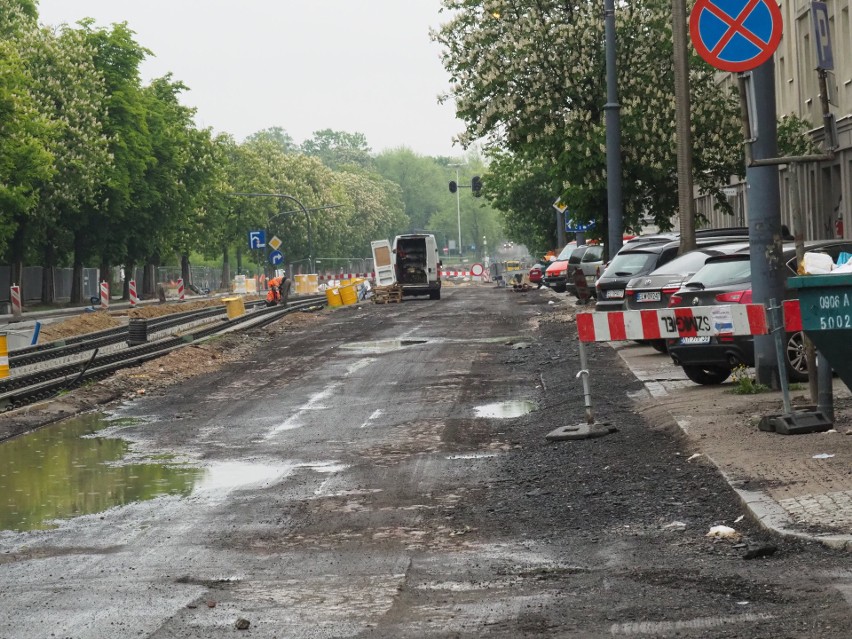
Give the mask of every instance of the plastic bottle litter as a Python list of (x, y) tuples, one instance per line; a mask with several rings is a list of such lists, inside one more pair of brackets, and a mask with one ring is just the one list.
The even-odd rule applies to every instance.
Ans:
[(821, 453), (819, 454), (813, 455), (812, 459), (825, 459), (832, 458), (836, 455), (833, 454)]
[(734, 529), (723, 525), (712, 526), (706, 536), (721, 539), (737, 538), (739, 535)]

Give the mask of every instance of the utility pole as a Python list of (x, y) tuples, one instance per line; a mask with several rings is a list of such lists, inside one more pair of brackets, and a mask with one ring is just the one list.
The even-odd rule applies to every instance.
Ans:
[(455, 190), (457, 202), (457, 212), (458, 234), (458, 252), (459, 260), (461, 261), (462, 250), (461, 235), (460, 212), (460, 197), (458, 188), (459, 182), (459, 167), (463, 166), (463, 164), (450, 164), (449, 167), (455, 167), (456, 171), (456, 190)]
[(672, 0), (673, 41), (676, 117), (677, 171), (678, 195), (680, 225), (680, 242), (679, 253), (683, 254), (696, 248), (695, 235), (695, 220), (692, 173), (693, 169), (691, 120), (691, 105), (689, 89), (689, 75), (687, 45), (686, 0)]
[[(784, 300), (784, 285), (781, 232), (779, 176), (776, 165), (756, 165), (749, 163), (746, 169), (747, 195), (749, 199), (749, 240), (751, 245), (750, 256), (753, 295), (756, 302), (767, 305), (771, 299)], [(754, 101), (752, 108), (757, 120), (756, 129), (759, 133), (751, 144), (751, 154), (754, 162), (777, 157), (777, 130), (774, 70), (774, 61), (771, 57), (751, 72)], [(755, 369), (757, 381), (776, 390), (780, 388), (780, 383), (773, 335), (756, 335), (754, 339), (755, 357)]]
[(622, 181), (620, 119), (620, 107), (617, 94), (615, 7), (614, 0), (605, 0), (605, 34), (606, 56), (607, 101), (603, 108), (605, 112), (607, 177), (608, 238), (606, 247), (608, 258), (614, 256), (623, 245)]

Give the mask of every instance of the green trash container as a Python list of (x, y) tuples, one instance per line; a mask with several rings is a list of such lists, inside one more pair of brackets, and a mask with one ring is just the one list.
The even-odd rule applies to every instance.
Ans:
[(788, 279), (787, 286), (791, 289), (797, 289), (800, 306), (803, 329), (845, 384), (852, 390), (852, 273), (848, 274), (799, 276)]

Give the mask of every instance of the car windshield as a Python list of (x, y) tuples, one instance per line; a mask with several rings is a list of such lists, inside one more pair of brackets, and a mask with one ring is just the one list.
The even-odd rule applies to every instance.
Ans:
[(602, 277), (626, 277), (645, 272), (652, 267), (655, 262), (657, 255), (656, 253), (639, 252), (618, 253), (603, 273)]
[(751, 282), (751, 264), (749, 259), (738, 259), (736, 260), (723, 260), (706, 263), (690, 280), (687, 285), (699, 283), (705, 288), (714, 288), (720, 286)]
[(677, 258), (660, 267), (652, 272), (651, 275), (681, 275), (694, 273), (702, 267), (710, 256), (717, 253), (710, 253), (703, 251), (693, 251)]
[(569, 244), (564, 247), (555, 260), (567, 260), (570, 256), (573, 251), (577, 248), (576, 244)]

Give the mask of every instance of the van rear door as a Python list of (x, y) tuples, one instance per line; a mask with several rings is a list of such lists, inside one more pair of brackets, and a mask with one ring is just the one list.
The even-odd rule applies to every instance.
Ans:
[(395, 284), (396, 280), (394, 259), (390, 243), (386, 240), (371, 241), (371, 246), (373, 257), (376, 282), (377, 286), (389, 286)]

